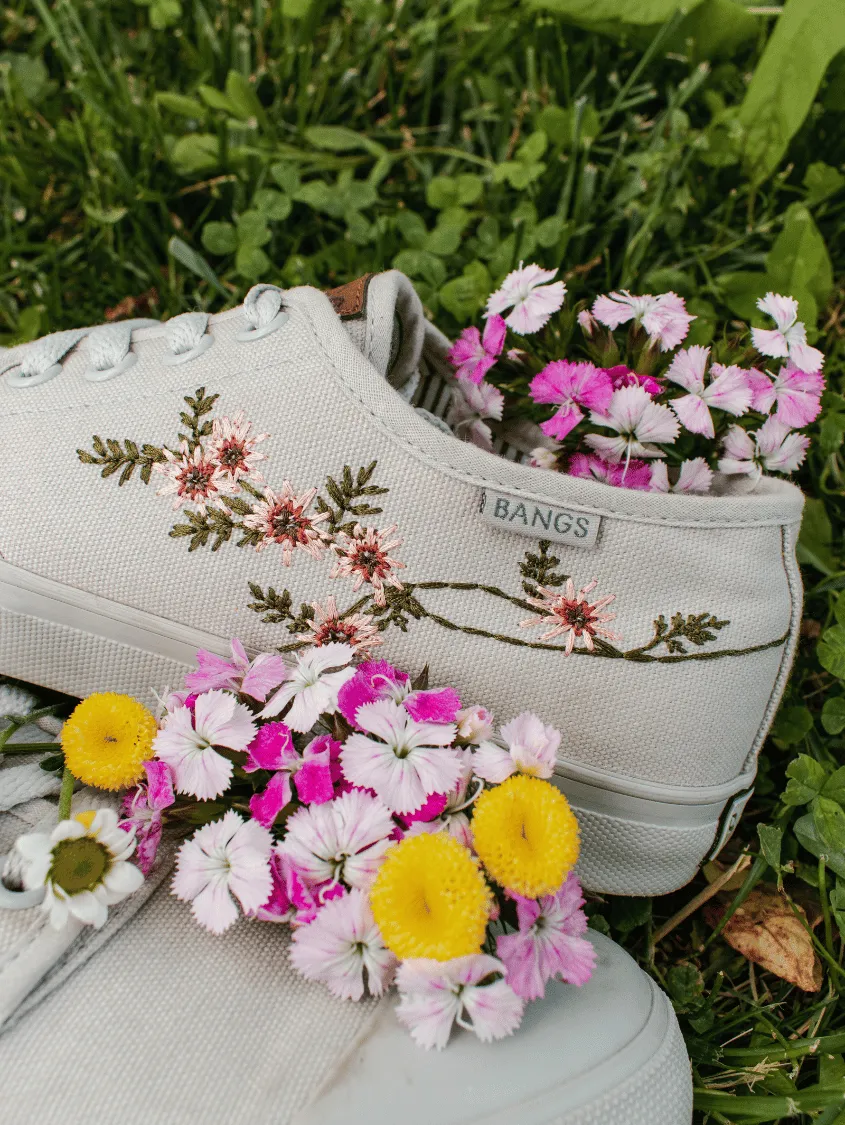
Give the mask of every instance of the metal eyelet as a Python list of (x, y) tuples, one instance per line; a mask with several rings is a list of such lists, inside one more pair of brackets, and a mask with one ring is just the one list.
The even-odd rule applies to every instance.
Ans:
[(237, 334), (235, 338), (239, 342), (248, 342), (260, 339), (268, 335), (284, 325), (289, 319), (289, 313), (284, 310), (280, 310), (270, 322), (259, 328), (249, 328)]
[(189, 362), (201, 356), (212, 344), (214, 340), (210, 334), (206, 333), (201, 338), (199, 342), (190, 350), (182, 353), (165, 355), (162, 359), (162, 363), (173, 366)]
[[(15, 891), (7, 887), (0, 877), (0, 909), (14, 910), (27, 909), (40, 905), (45, 896), (46, 892), (44, 887), (28, 890)], [(1, 856), (0, 861), (0, 870), (2, 870), (6, 856)]]
[(7, 385), (13, 387), (30, 387), (45, 383), (54, 378), (61, 373), (62, 368), (61, 364), (57, 363), (52, 365), (43, 371), (30, 375), (24, 375), (21, 370), (10, 372), (6, 377)]
[(130, 350), (120, 362), (110, 368), (102, 369), (89, 368), (83, 373), (83, 377), (86, 381), (95, 382), (101, 382), (106, 381), (130, 369), (137, 361), (137, 354)]

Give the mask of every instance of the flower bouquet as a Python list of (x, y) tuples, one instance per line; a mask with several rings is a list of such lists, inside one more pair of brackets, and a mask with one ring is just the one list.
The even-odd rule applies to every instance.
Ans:
[[(715, 491), (726, 478), (744, 477), (753, 488), (764, 473), (790, 474), (802, 464), (810, 439), (800, 431), (818, 416), (823, 389), (823, 353), (809, 345), (795, 298), (769, 293), (757, 302), (759, 309), (776, 327), (737, 331), (734, 323), (717, 343), (682, 346), (696, 317), (687, 312), (685, 300), (673, 292), (639, 296), (617, 291), (565, 310), (566, 285), (551, 271), (532, 264), (513, 271), (487, 301), (485, 330), (467, 327), (448, 353), (457, 375), (448, 421), (457, 434), (487, 449), (493, 448), (489, 421), (500, 422), (505, 414), (536, 419), (546, 440), (532, 451), (533, 465), (636, 490), (703, 494)], [(534, 337), (526, 349), (525, 336)]]
[[(532, 714), (522, 713), (495, 733), (491, 715), (481, 706), (464, 707), (453, 688), (430, 689), (425, 672), (415, 681), (385, 661), (356, 663), (353, 647), (335, 642), (305, 648), (292, 659), (268, 653), (251, 660), (236, 640), (229, 660), (202, 650), (184, 689), (163, 699), (158, 719), (132, 698), (103, 692), (80, 702), (61, 732), (66, 774), (58, 825), (52, 833), (23, 836), (16, 847), (24, 887), (44, 890), (44, 906), (57, 929), (72, 917), (97, 927), (105, 923), (109, 906), (137, 890), (154, 865), (164, 827), (182, 834), (171, 890), (190, 906), (197, 923), (218, 935), (241, 916), (290, 926), (289, 958), (298, 972), (349, 1001), (382, 994), (395, 982), (399, 995), (397, 1015), (420, 1046), (443, 1048), (456, 1021), (486, 1042), (509, 1035), (519, 1026), (526, 1002), (542, 997), (551, 977), (582, 985), (595, 967), (579, 882), (572, 872), (578, 856), (578, 826), (564, 796), (550, 782), (561, 735)], [(69, 817), (73, 778), (106, 790), (124, 790), (121, 819), (109, 809)]]

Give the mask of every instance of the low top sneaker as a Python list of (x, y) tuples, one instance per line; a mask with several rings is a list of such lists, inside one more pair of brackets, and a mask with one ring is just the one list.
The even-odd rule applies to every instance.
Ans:
[(0, 672), (79, 696), (106, 687), (152, 702), (152, 693), (180, 681), (199, 647), (225, 654), (235, 636), (252, 652), (345, 640), (365, 659), (387, 658), (412, 669), (429, 663), (433, 678), (460, 687), (464, 706), (492, 698), (499, 723), (531, 709), (562, 730), (555, 776), (578, 814), (583, 834), (581, 878), (590, 889), (619, 893), (660, 894), (684, 884), (729, 835), (753, 784), (756, 757), (785, 683), (800, 618), (801, 588), (793, 550), (803, 499), (794, 485), (767, 477), (752, 495), (643, 494), (525, 464), (535, 434), (491, 432), (489, 452), (455, 435), (487, 437), (483, 406), (455, 398), (446, 339), (427, 322), (409, 280), (391, 271), (330, 292), (256, 286), (242, 306), (216, 316), (188, 312), (165, 323), (131, 322), (57, 334), (0, 354), (0, 608)]

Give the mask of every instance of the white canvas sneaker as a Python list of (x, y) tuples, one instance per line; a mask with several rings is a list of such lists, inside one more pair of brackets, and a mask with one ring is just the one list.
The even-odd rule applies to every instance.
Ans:
[[(676, 1018), (667, 998), (622, 949), (600, 934), (590, 934), (598, 954), (595, 975), (584, 987), (550, 984), (545, 999), (531, 1005), (518, 1034), (487, 1045), (458, 1028), (443, 1052), (427, 1052), (416, 1046), (395, 1018), (393, 998), (355, 1003), (334, 998), (320, 984), (307, 982), (289, 966), (284, 928), (262, 922), (242, 921), (220, 938), (198, 928), (186, 907), (161, 887), (142, 910), (55, 990), (34, 994), (0, 1035), (4, 1122), (75, 1125), (119, 1120), (124, 1125), (203, 1122), (251, 1125), (389, 1125), (399, 1119), (410, 1125), (690, 1125), (692, 1109), (691, 1069)], [(67, 976), (68, 966), (59, 962), (54, 972)]]
[(784, 687), (800, 621), (801, 587), (793, 550), (803, 501), (794, 485), (766, 477), (754, 494), (702, 496), (635, 492), (530, 467), (520, 453), (537, 441), (520, 433), (491, 453), (456, 439), (444, 421), (450, 398), (447, 341), (428, 323), (407, 278), (393, 271), (335, 290), (253, 288), (243, 306), (219, 315), (187, 313), (164, 324), (146, 322), (59, 333), (0, 355), (0, 602), (0, 672), (77, 695), (108, 688), (152, 701), (152, 692), (179, 682), (199, 646), (225, 653), (234, 635), (254, 651), (333, 639), (349, 640), (361, 653), (416, 668), (429, 663), (434, 680), (459, 687), (465, 704), (491, 699), (501, 722), (532, 709), (563, 731), (556, 777), (579, 817), (584, 838), (579, 873), (588, 889), (618, 893), (659, 894), (684, 884), (729, 835), (753, 784), (757, 755)]

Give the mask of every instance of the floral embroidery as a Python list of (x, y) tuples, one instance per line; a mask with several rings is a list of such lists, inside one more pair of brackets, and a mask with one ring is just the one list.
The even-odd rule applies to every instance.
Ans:
[[(741, 649), (707, 649), (730, 623), (709, 612), (661, 614), (654, 620), (651, 639), (626, 651), (617, 646), (623, 637), (607, 628), (617, 614), (604, 612), (617, 596), (609, 593), (590, 601), (597, 579), (577, 589), (574, 578), (558, 571), (560, 560), (550, 553), (550, 542), (543, 541), (518, 564), (522, 590), (517, 594), (480, 582), (400, 581), (397, 573), (406, 567), (393, 553), (403, 546), (394, 523), (383, 529), (360, 522), (384, 511), (372, 502), (390, 491), (372, 482), (377, 461), (353, 471), (347, 464), (338, 477), (327, 477), (322, 490), (313, 485), (301, 492), (286, 478), (279, 493), (269, 486), (258, 467), (269, 458), (257, 448), (270, 435), (256, 432), (241, 410), (232, 416), (210, 418), (218, 397), (200, 388), (184, 400), (189, 409), (179, 416), (184, 428), (171, 448), (93, 436), (91, 450), (77, 450), (80, 462), (98, 466), (104, 479), (117, 474), (120, 487), (138, 473), (143, 484), (150, 484), (154, 473), (166, 480), (156, 495), (171, 496), (184, 521), (171, 526), (170, 537), (188, 539), (189, 552), (208, 547), (214, 553), (227, 543), (257, 551), (280, 550), (281, 563), (289, 568), (301, 551), (316, 561), (331, 559), (329, 577), (350, 579), (358, 600), (341, 610), (334, 595), (322, 602), (303, 603), (296, 612), (291, 592), (248, 583), (253, 599), (247, 606), (266, 623), (284, 625), (292, 640), (278, 647), (281, 652), (340, 644), (362, 655), (383, 643), (383, 633), (394, 627), (406, 632), (414, 622), (426, 620), (439, 627), (514, 646), (562, 654), (661, 663), (740, 656), (783, 645), (788, 635)], [(426, 606), (427, 596), (443, 590), (472, 591), (509, 603), (522, 617), (514, 617), (512, 632), (492, 632), (475, 625), (455, 622)], [(519, 631), (538, 627), (545, 630), (532, 640)]]

